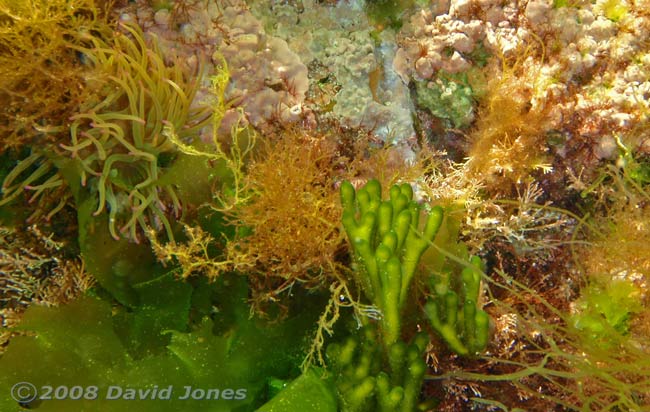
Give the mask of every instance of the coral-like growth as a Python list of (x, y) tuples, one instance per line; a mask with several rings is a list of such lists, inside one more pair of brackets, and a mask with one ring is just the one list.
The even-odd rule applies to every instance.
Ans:
[(448, 127), (463, 128), (469, 125), (474, 119), (474, 94), (468, 81), (466, 73), (454, 75), (453, 74), (447, 75), (440, 73), (438, 78), (434, 81), (430, 82), (420, 81), (415, 82), (417, 93), (417, 100), (419, 105), (427, 109), (437, 118), (444, 119)]
[[(285, 41), (266, 31), (262, 22), (250, 12), (247, 2), (240, 0), (225, 1), (203, 0), (151, 1), (138, 0), (134, 6), (135, 13), (129, 17), (138, 21), (150, 33), (160, 36), (164, 55), (190, 64), (194, 61), (188, 51), (199, 50), (209, 55), (216, 53), (221, 57), (213, 62), (219, 65), (222, 55), (230, 66), (231, 74), (227, 96), (237, 107), (242, 109), (248, 121), (256, 127), (264, 129), (277, 120), (284, 123), (297, 121), (302, 116), (304, 99), (309, 83), (307, 68)], [(185, 47), (177, 47), (180, 42)]]
[(15, 147), (31, 142), (36, 136), (48, 140), (64, 131), (68, 118), (89, 95), (89, 91), (84, 82), (84, 58), (74, 49), (85, 44), (89, 33), (98, 36), (105, 36), (111, 32), (105, 16), (106, 12), (98, 0), (26, 0), (22, 1), (2, 0), (0, 4), (0, 102), (0, 152), (8, 147)]

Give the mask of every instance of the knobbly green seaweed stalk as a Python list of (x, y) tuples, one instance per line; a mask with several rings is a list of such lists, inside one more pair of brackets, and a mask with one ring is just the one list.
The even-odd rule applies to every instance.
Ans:
[[(355, 280), (367, 298), (382, 313), (378, 328), (385, 352), (381, 354), (373, 324), (367, 326), (359, 339), (352, 337), (341, 346), (335, 344), (328, 347), (328, 356), (338, 374), (337, 386), (344, 410), (350, 412), (377, 410), (384, 412), (415, 410), (426, 367), (422, 355), (427, 339), (423, 336), (416, 337), (413, 343), (408, 344), (401, 339), (402, 317), (420, 258), (436, 237), (443, 220), (443, 210), (439, 205), (426, 212), (424, 207), (413, 200), (413, 190), (409, 184), (395, 185), (390, 189), (389, 200), (382, 200), (380, 183), (376, 180), (372, 180), (356, 192), (350, 182), (343, 182), (341, 189), (341, 199), (344, 211), (342, 221), (351, 242), (357, 267)], [(382, 359), (388, 359), (388, 370), (382, 367)], [(421, 214), (424, 221), (420, 230)]]
[[(422, 255), (433, 243), (443, 223), (443, 208), (437, 205), (428, 210), (413, 200), (413, 190), (409, 184), (394, 185), (390, 190), (388, 200), (382, 200), (380, 182), (372, 180), (357, 191), (350, 182), (343, 182), (340, 190), (343, 209), (342, 222), (352, 245), (355, 267), (355, 280), (365, 296), (381, 313), (378, 323), (368, 322), (358, 336), (352, 336), (342, 343), (329, 345), (327, 356), (333, 367), (337, 389), (343, 410), (352, 412), (375, 411), (388, 412), (419, 410), (418, 399), (426, 368), (423, 356), (428, 338), (426, 333), (416, 335), (410, 343), (402, 339), (402, 321), (409, 297), (409, 291)], [(442, 337), (452, 350), (462, 355), (472, 355), (486, 347), (489, 321), (487, 314), (477, 307), (481, 276), (481, 260), (474, 256), (467, 267), (457, 273), (450, 265), (443, 273), (442, 279), (433, 281), (431, 294), (436, 297), (425, 306), (425, 312), (431, 320), (432, 326)], [(454, 274), (460, 274), (460, 279), (455, 279)], [(380, 339), (383, 345), (376, 345)], [(459, 306), (459, 298), (464, 303)]]
[(459, 294), (452, 289), (452, 282), (451, 273), (447, 272), (442, 278), (437, 280), (434, 276), (433, 289), (436, 297), (425, 305), (425, 312), (429, 318), (432, 326), (440, 335), (452, 350), (460, 355), (472, 355), (485, 349), (487, 344), (489, 328), (489, 318), (486, 312), (478, 308), (477, 304), (480, 287), (481, 259), (475, 256), (470, 259), (471, 265), (463, 269), (461, 274), (462, 286), (462, 302), (459, 306)]
[[(382, 313), (381, 330), (385, 347), (389, 348), (399, 340), (401, 331), (401, 314), (408, 296), (409, 288), (421, 256), (434, 239), (440, 228), (443, 218), (443, 209), (437, 205), (428, 213), (423, 211), (423, 206), (412, 200), (413, 190), (409, 184), (395, 185), (390, 189), (390, 200), (382, 200), (380, 183), (376, 180), (371, 180), (357, 192), (349, 181), (343, 182), (341, 189), (341, 199), (344, 211), (342, 221), (351, 242), (358, 267), (356, 280), (366, 296)], [(424, 212), (425, 220), (423, 231), (419, 231), (420, 216)]]
[(343, 342), (329, 345), (327, 349), (327, 358), (335, 375), (336, 386), (340, 401), (341, 411), (352, 412), (378, 411), (383, 412), (406, 412), (416, 410), (421, 387), (426, 369), (426, 365), (422, 357), (428, 339), (425, 334), (419, 334), (410, 345), (401, 341), (395, 344), (388, 353), (391, 363), (390, 374), (383, 370), (381, 347), (377, 345), (373, 327), (364, 327), (357, 336), (351, 336)]

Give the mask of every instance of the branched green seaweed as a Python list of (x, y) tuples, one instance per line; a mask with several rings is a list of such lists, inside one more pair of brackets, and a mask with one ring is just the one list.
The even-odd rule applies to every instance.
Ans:
[(489, 318), (486, 312), (477, 306), (480, 288), (481, 272), (482, 261), (474, 255), (471, 259), (471, 265), (463, 269), (461, 275), (461, 295), (455, 291), (453, 285), (454, 281), (451, 276), (451, 272), (446, 272), (442, 278), (433, 278), (433, 290), (435, 298), (426, 304), (424, 310), (430, 320), (432, 326), (440, 335), (453, 351), (461, 355), (472, 355), (485, 349), (487, 345), (489, 326)]
[(384, 412), (415, 411), (418, 403), (423, 378), (426, 371), (426, 365), (421, 356), (428, 340), (425, 334), (418, 334), (411, 345), (401, 341), (393, 345), (387, 354), (392, 367), (388, 372), (383, 368), (381, 346), (377, 345), (373, 327), (365, 327), (356, 335), (351, 336), (342, 342), (329, 345), (327, 349), (327, 357), (332, 369), (341, 406), (340, 410), (347, 412), (378, 411)]
[(412, 200), (413, 190), (409, 184), (395, 185), (390, 189), (390, 200), (382, 201), (380, 183), (376, 180), (371, 180), (357, 192), (349, 181), (341, 184), (341, 199), (344, 210), (342, 220), (351, 242), (358, 265), (356, 280), (366, 296), (382, 312), (382, 332), (386, 348), (391, 346), (400, 339), (401, 314), (409, 295), (409, 289), (420, 258), (435, 237), (442, 223), (443, 211), (439, 206), (433, 208), (426, 218), (423, 231), (418, 230), (422, 206)]
[[(442, 207), (436, 206), (429, 209), (413, 200), (413, 190), (409, 184), (395, 185), (391, 188), (389, 200), (382, 200), (380, 182), (371, 180), (357, 191), (348, 181), (343, 182), (340, 190), (343, 209), (342, 222), (351, 242), (354, 259), (354, 281), (376, 310), (376, 314), (358, 320), (364, 325), (360, 333), (342, 342), (329, 345), (326, 352), (333, 373), (341, 410), (348, 412), (380, 411), (384, 412), (411, 411), (429, 408), (430, 404), (419, 404), (419, 396), (426, 369), (423, 354), (428, 342), (428, 334), (411, 332), (408, 340), (402, 330), (406, 309), (417, 310), (417, 301), (411, 298), (412, 284), (423, 254), (434, 242), (443, 225), (444, 215)], [(456, 272), (451, 265), (445, 265), (446, 278), (433, 283), (430, 294), (436, 297), (424, 307), (434, 328), (454, 351), (462, 355), (473, 355), (487, 345), (489, 317), (478, 306), (481, 276), (481, 260), (476, 256), (461, 272), (460, 279), (450, 279)], [(331, 322), (325, 316), (323, 328), (331, 332)], [(331, 318), (335, 320), (339, 316), (337, 311)], [(464, 301), (459, 307), (459, 295)], [(358, 303), (352, 303), (353, 308), (358, 309)], [(377, 322), (367, 320), (373, 317)]]

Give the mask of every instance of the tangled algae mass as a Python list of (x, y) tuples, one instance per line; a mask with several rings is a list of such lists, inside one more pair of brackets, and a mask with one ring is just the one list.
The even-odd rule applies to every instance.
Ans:
[(0, 410), (79, 411), (330, 411), (356, 412), (475, 411), (641, 411), (650, 409), (650, 295), (650, 167), (648, 125), (650, 86), (650, 3), (644, 0), (551, 1), (435, 0), (246, 1), (242, 0), (0, 0), (0, 389)]

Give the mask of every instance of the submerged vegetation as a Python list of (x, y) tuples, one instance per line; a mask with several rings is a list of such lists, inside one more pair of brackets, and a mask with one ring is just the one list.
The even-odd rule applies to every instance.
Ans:
[[(263, 24), (241, 3), (198, 0), (138, 1), (131, 5), (88, 0), (0, 1), (0, 176), (3, 181), (0, 208), (0, 410), (157, 410), (387, 412), (494, 410), (635, 411), (650, 407), (650, 295), (650, 164), (647, 153), (647, 110), (640, 106), (637, 123), (619, 113), (616, 132), (583, 120), (584, 111), (561, 123), (567, 89), (544, 100), (545, 89), (563, 82), (560, 73), (550, 77), (544, 59), (560, 61), (561, 37), (548, 26), (500, 54), (487, 37), (471, 47), (454, 31), (439, 58), (475, 65), (464, 70), (435, 69), (425, 38), (403, 53), (418, 52), (415, 72), (404, 71), (419, 119), (412, 140), (393, 136), (380, 118), (389, 113), (375, 97), (378, 127), (337, 118), (333, 108), (344, 97), (333, 71), (315, 82), (304, 73), (331, 69), (312, 50), (281, 39), (282, 25)], [(410, 13), (425, 20), (435, 7), (420, 1), (369, 1), (363, 11), (366, 34), (381, 44), (405, 23)], [(15, 383), (84, 389), (81, 395), (11, 399)], [(604, 1), (594, 6), (605, 28), (625, 24), (636, 11), (626, 2)], [(107, 400), (107, 389), (116, 386), (174, 396)], [(605, 65), (570, 75), (570, 87), (579, 88), (605, 72)], [(252, 95), (233, 69), (264, 77), (259, 95)], [(332, 100), (319, 104), (297, 91), (309, 87), (332, 91)], [(227, 60), (222, 50), (252, 45), (243, 64)], [(522, 12), (528, 25), (545, 21), (534, 4)], [(371, 71), (387, 78), (360, 81), (381, 89), (391, 72), (385, 67)], [(376, 67), (379, 49), (354, 51)], [(271, 120), (251, 122), (251, 113), (261, 107)], [(282, 3), (272, 11), (289, 16), (295, 5)], [(318, 1), (311, 6), (330, 11), (341, 6)], [(260, 74), (253, 70), (258, 58), (271, 73)], [(218, 29), (208, 33), (193, 33), (201, 24)], [(447, 23), (440, 18), (426, 30), (440, 30)], [(639, 55), (633, 78), (648, 58)], [(488, 13), (459, 7), (457, 13)], [(580, 99), (599, 94), (589, 89)]]
[(259, 285), (259, 289), (279, 293), (297, 282), (310, 287), (320, 286), (326, 277), (332, 277), (339, 270), (336, 255), (341, 246), (341, 236), (339, 230), (340, 210), (337, 206), (336, 193), (332, 186), (334, 176), (333, 169), (336, 159), (336, 148), (333, 142), (326, 137), (305, 135), (296, 131), (288, 131), (275, 141), (260, 148), (258, 158), (251, 161), (243, 183), (250, 197), (228, 213), (228, 221), (243, 228), (250, 228), (249, 233), (239, 233), (232, 245), (247, 263), (252, 274), (252, 282)]
[(470, 172), (478, 175), (480, 179), (492, 187), (503, 186), (504, 181), (519, 185), (527, 181), (533, 172), (538, 171), (548, 174), (552, 169), (547, 153), (546, 138), (543, 125), (548, 116), (549, 108), (535, 104), (534, 100), (541, 91), (537, 73), (532, 65), (533, 48), (529, 47), (523, 54), (515, 59), (510, 59), (503, 56), (499, 59), (493, 59), (485, 69), (491, 73), (485, 76), (490, 79), (484, 87), (485, 93), (480, 100), (476, 123), (469, 137), (471, 147), (468, 151)]
[(52, 1), (40, 0), (10, 1), (4, 0), (0, 2), (0, 99), (3, 103), (0, 109), (0, 150), (19, 147), (36, 141), (53, 141), (66, 127), (69, 117), (74, 114), (81, 103), (87, 100), (94, 91), (86, 86), (84, 79), (86, 69), (83, 56), (76, 51), (78, 47), (88, 46), (88, 34), (102, 38), (110, 37), (111, 29), (108, 23), (108, 4), (100, 0), (56, 0)]

